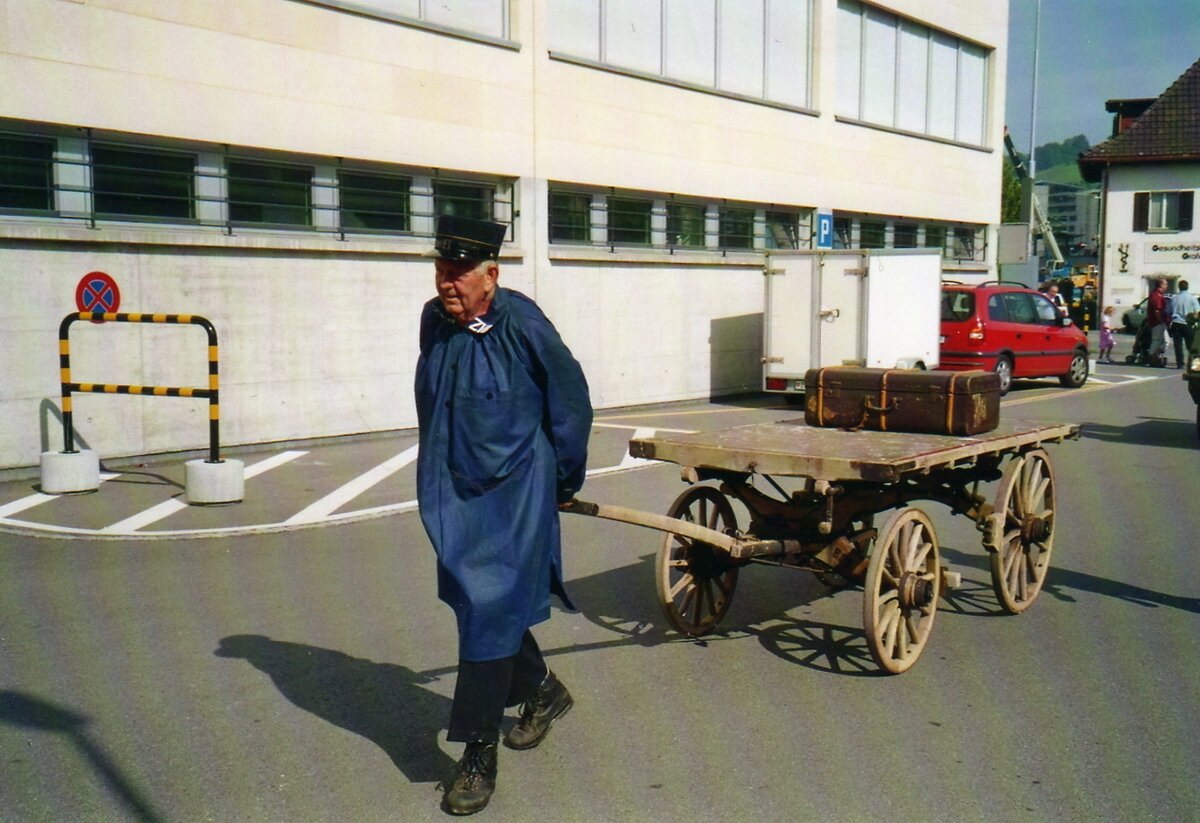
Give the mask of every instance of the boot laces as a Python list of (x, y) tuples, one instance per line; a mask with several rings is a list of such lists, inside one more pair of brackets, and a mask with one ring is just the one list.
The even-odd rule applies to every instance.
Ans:
[(488, 745), (468, 745), (464, 753), (459, 770), (465, 779), (470, 782), (472, 778), (480, 778), (489, 771)]

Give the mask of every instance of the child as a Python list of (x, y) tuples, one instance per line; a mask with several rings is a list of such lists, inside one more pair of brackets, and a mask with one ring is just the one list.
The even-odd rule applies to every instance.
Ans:
[(1111, 324), (1111, 318), (1115, 310), (1113, 306), (1109, 305), (1104, 308), (1101, 316), (1100, 331), (1099, 354), (1098, 363), (1115, 363), (1112, 359), (1112, 351), (1115, 342)]

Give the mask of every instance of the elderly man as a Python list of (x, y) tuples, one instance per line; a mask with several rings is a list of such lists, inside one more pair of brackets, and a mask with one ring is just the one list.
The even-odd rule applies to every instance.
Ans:
[(552, 591), (570, 607), (562, 582), (558, 508), (570, 501), (583, 484), (592, 413), (586, 378), (552, 324), (528, 296), (498, 286), (498, 256), (506, 229), (500, 224), (443, 216), (438, 221), (435, 254), (437, 296), (424, 306), (420, 324), (420, 349), (415, 388), (419, 424), (418, 497), (422, 520), (438, 558), (438, 596), (455, 611), (458, 627), (460, 661), (447, 739), (467, 745), (442, 802), (445, 812), (468, 815), (485, 807), (496, 785), (498, 732), (505, 707), (523, 704), (519, 720), (503, 741), (512, 749), (527, 749), (540, 744), (553, 722), (574, 704), (566, 688), (547, 667), (529, 628), (549, 618)]

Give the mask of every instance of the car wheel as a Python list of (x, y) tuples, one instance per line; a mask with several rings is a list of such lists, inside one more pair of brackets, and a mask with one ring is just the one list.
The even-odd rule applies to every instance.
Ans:
[(1002, 355), (997, 360), (994, 369), (995, 373), (999, 375), (1000, 381), (1000, 393), (1002, 396), (1008, 393), (1011, 386), (1013, 373), (1013, 362), (1010, 356)]
[(1059, 378), (1062, 385), (1069, 388), (1078, 388), (1084, 385), (1087, 379), (1089, 371), (1089, 362), (1085, 353), (1077, 350), (1073, 355), (1068, 372)]

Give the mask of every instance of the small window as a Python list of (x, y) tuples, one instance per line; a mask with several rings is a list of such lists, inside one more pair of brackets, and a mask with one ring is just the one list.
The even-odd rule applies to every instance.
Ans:
[(450, 215), (477, 220), (494, 220), (493, 211), (494, 191), (491, 187), (465, 183), (439, 182), (434, 182), (434, 192), (435, 210), (438, 215)]
[(704, 205), (670, 202), (667, 208), (667, 242), (670, 246), (693, 247), (705, 247), (705, 209)]
[(946, 229), (942, 226), (936, 226), (928, 225), (925, 230), (925, 237), (924, 248), (941, 249), (945, 249), (946, 235)]
[(1040, 295), (1036, 296), (1032, 296), (1039, 323), (1045, 325), (1060, 326), (1064, 315), (1050, 300)]
[(860, 247), (866, 249), (880, 249), (885, 247), (885, 243), (886, 223), (879, 221), (869, 221), (863, 220), (860, 225)]
[(766, 226), (765, 246), (769, 249), (800, 249), (800, 233), (799, 214), (793, 212), (767, 211), (765, 216)]
[(893, 233), (893, 246), (896, 248), (917, 248), (917, 225), (910, 223), (895, 223)]
[(1193, 224), (1193, 211), (1194, 191), (1161, 191), (1159, 192), (1136, 192), (1134, 197), (1133, 231), (1141, 232), (1191, 231)]
[(339, 203), (340, 225), (343, 230), (386, 231), (409, 232), (411, 225), (410, 195), (411, 191), (411, 178), (344, 170), (339, 172)]
[(849, 218), (839, 218), (835, 217), (833, 221), (833, 249), (847, 249), (852, 247), (852, 220)]
[(941, 321), (961, 322), (969, 319), (974, 315), (975, 297), (972, 291), (952, 290), (946, 290), (942, 292), (941, 309)]
[(988, 299), (988, 321), (1008, 322), (1008, 315), (1001, 294), (991, 294)]
[(753, 233), (754, 213), (753, 209), (723, 208), (720, 212), (719, 227), (719, 246), (726, 249), (748, 249), (753, 248)]
[(953, 231), (953, 258), (960, 260), (976, 260), (976, 233), (973, 228), (955, 227)]
[(97, 215), (120, 217), (167, 219), (190, 219), (194, 217), (194, 176), (196, 159), (194, 155), (133, 148), (93, 144), (91, 148), (94, 206)]
[(609, 197), (607, 205), (608, 219), (608, 239), (610, 243), (650, 244), (651, 240), (651, 217), (652, 201), (620, 197)]
[(587, 194), (566, 192), (550, 192), (549, 229), (551, 242), (588, 242), (590, 238), (591, 216), (591, 196)]
[(229, 217), (232, 222), (288, 226), (310, 226), (312, 222), (311, 211), (311, 184), (313, 169), (309, 167), (241, 160), (229, 160), (228, 165), (229, 195)]
[(0, 208), (43, 211), (50, 211), (53, 207), (53, 165), (54, 141), (6, 135), (0, 135)]
[(1029, 294), (1021, 292), (1002, 293), (1002, 295), (1008, 322), (1033, 324), (1038, 322), (1037, 313)]

